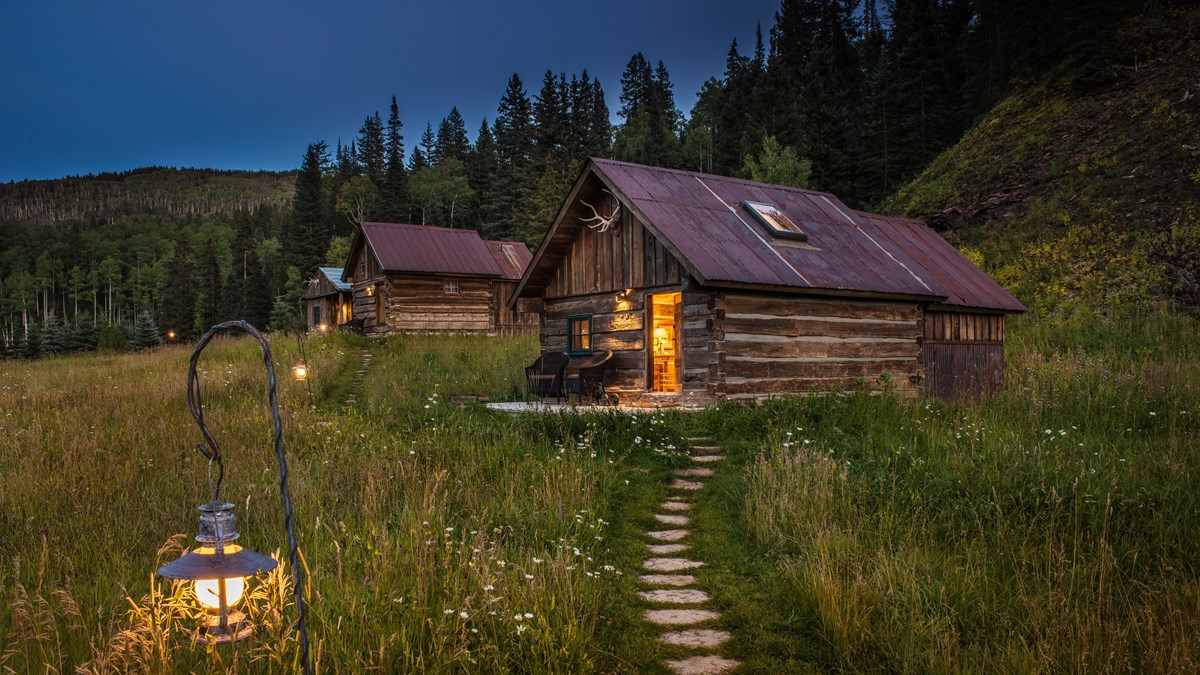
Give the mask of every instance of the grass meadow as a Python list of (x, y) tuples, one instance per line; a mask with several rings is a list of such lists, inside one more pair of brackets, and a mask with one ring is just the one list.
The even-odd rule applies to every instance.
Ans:
[[(1196, 415), (1200, 413), (1200, 331), (1195, 320), (1164, 313), (1112, 317), (1020, 318), (1010, 326), (1005, 392), (985, 403), (954, 404), (868, 392), (719, 406), (692, 415), (663, 410), (636, 416), (601, 413), (513, 417), (449, 402), (452, 394), (520, 398), (521, 368), (537, 350), (533, 338), (403, 337), (378, 342), (339, 335), (307, 343), (316, 408), (308, 408), (304, 386), (281, 376), (281, 404), (309, 611), (310, 653), (315, 672), (661, 672), (671, 652), (642, 621), (635, 577), (645, 553), (642, 535), (691, 434), (711, 434), (730, 452), (723, 469), (697, 498), (695, 556), (710, 563), (696, 573), (734, 636), (725, 650), (753, 672), (1180, 672), (1200, 670), (1200, 485)], [(243, 608), (259, 626), (253, 638), (215, 649), (190, 641), (197, 613), (187, 586), (153, 577), (157, 566), (179, 555), (196, 531), (197, 505), (208, 500), (207, 469), (184, 396), (188, 347), (176, 345), (150, 354), (98, 355), (0, 364), (0, 672), (294, 672), (296, 652), (288, 566), (254, 580)], [(208, 421), (226, 456), (225, 498), (234, 503), (243, 545), (285, 558), (286, 547), (261, 360), (249, 339), (219, 339), (200, 362)], [(275, 335), (273, 347), (281, 374), (296, 356), (295, 340)], [(374, 356), (365, 378), (353, 379), (365, 344)], [(358, 402), (348, 411), (340, 403), (352, 391)]]

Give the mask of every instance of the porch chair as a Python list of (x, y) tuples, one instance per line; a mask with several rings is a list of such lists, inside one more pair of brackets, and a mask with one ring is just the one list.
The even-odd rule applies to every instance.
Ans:
[(557, 402), (561, 402), (564, 395), (563, 387), (565, 370), (569, 360), (568, 354), (561, 352), (549, 352), (539, 357), (533, 364), (525, 368), (528, 392), (539, 397), (555, 396)]
[(615, 405), (618, 397), (606, 393), (604, 386), (604, 376), (614, 353), (610, 350), (606, 350), (595, 359), (580, 365), (577, 374), (569, 376), (566, 383), (568, 403), (572, 394), (576, 395), (578, 401), (582, 404), (582, 398), (585, 394), (591, 397), (594, 402), (604, 405)]

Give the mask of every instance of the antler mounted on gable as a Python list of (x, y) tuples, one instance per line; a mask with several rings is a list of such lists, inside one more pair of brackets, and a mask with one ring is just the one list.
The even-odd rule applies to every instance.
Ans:
[(580, 203), (592, 210), (593, 216), (586, 218), (579, 219), (590, 228), (602, 232), (608, 231), (611, 227), (614, 235), (620, 234), (620, 222), (621, 204), (614, 194), (605, 188), (603, 192), (609, 195), (613, 198), (614, 205), (611, 213), (606, 216), (600, 214), (594, 206), (581, 200)]

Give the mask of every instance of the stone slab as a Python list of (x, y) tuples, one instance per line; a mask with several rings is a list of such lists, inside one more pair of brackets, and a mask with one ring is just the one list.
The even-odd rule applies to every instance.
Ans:
[(684, 551), (690, 548), (690, 545), (686, 544), (664, 544), (660, 545), (649, 545), (648, 548), (651, 553), (655, 555), (668, 555)]
[(715, 452), (720, 450), (720, 447), (715, 445), (692, 445), (691, 448), (694, 451), (708, 451)]
[(695, 577), (691, 575), (648, 574), (637, 577), (641, 583), (652, 586), (670, 586), (679, 587), (691, 585), (695, 582)]
[(698, 468), (678, 469), (674, 471), (675, 476), (692, 477), (708, 477), (714, 475), (714, 469), (702, 467)]
[(691, 457), (693, 461), (701, 463), (713, 463), (722, 460), (725, 456), (717, 454), (709, 454), (707, 455), (699, 455)]
[(703, 489), (704, 485), (702, 482), (687, 481), (680, 479), (675, 479), (670, 486), (672, 489), (676, 489), (692, 491)]
[(726, 631), (711, 629), (689, 629), (685, 630), (665, 633), (659, 638), (662, 643), (696, 649), (714, 649), (730, 639), (731, 634)]
[(691, 509), (691, 504), (687, 502), (675, 500), (671, 500), (663, 503), (660, 508), (667, 511), (686, 511)]
[(666, 514), (655, 514), (654, 518), (658, 521), (666, 524), (683, 526), (689, 524), (689, 519), (687, 516)]
[(660, 625), (690, 625), (716, 619), (720, 617), (719, 613), (710, 610), (692, 609), (666, 609), (664, 610), (646, 610), (644, 616), (648, 622)]
[(683, 558), (650, 558), (643, 562), (643, 568), (649, 571), (662, 572), (673, 572), (696, 568), (704, 565), (704, 563)]
[(661, 541), (674, 542), (689, 536), (690, 531), (682, 529), (671, 529), (673, 530), (649, 531), (645, 534), (652, 538)]
[(709, 596), (704, 591), (693, 589), (673, 589), (671, 590), (652, 590), (639, 592), (639, 596), (647, 602), (669, 604), (700, 604), (709, 601)]
[(666, 662), (669, 669), (678, 675), (718, 675), (729, 671), (740, 665), (738, 661), (714, 655), (692, 656), (682, 660), (670, 660)]

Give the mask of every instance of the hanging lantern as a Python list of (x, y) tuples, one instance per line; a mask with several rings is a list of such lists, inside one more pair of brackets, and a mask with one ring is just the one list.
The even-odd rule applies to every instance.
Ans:
[(301, 359), (295, 363), (292, 369), (294, 378), (297, 381), (305, 381), (307, 378), (307, 368), (305, 360)]
[(269, 571), (277, 567), (277, 560), (232, 543), (240, 537), (236, 529), (232, 503), (212, 502), (201, 506), (199, 533), (196, 538), (201, 546), (157, 570), (157, 574), (166, 578), (194, 581), (193, 590), (196, 598), (209, 614), (208, 622), (196, 631), (193, 638), (199, 642), (227, 643), (243, 639), (251, 634), (253, 627), (243, 613), (232, 609), (243, 596), (247, 576)]

